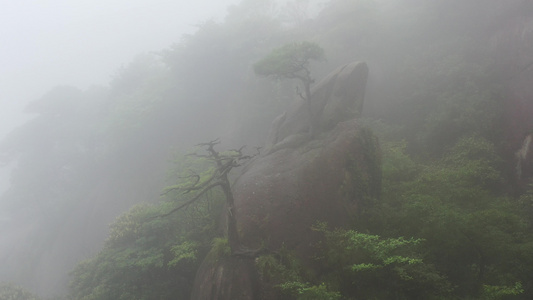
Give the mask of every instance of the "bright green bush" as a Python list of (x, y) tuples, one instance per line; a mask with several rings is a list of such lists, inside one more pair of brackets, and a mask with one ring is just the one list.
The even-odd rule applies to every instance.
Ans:
[(430, 264), (425, 261), (422, 256), (424, 240), (420, 239), (407, 239), (402, 237), (394, 238), (387, 238), (355, 231), (338, 229), (331, 231), (327, 229), (325, 224), (318, 224), (314, 229), (324, 233), (325, 240), (322, 246), (323, 253), (319, 258), (325, 269), (332, 270), (323, 278), (328, 278), (330, 285), (338, 287), (343, 296), (368, 299), (435, 299), (439, 297), (449, 295), (452, 289), (447, 279), (443, 276)]

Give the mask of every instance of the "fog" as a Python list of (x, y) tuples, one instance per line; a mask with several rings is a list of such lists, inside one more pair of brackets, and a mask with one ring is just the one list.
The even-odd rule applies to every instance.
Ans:
[[(41, 97), (52, 88), (59, 85), (68, 85), (84, 89), (97, 85), (107, 86), (120, 68), (133, 60), (139, 54), (162, 50), (179, 41), (184, 34), (194, 33), (199, 25), (209, 20), (222, 21), (227, 12), (228, 6), (238, 3), (238, 0), (210, 0), (188, 1), (150, 0), (118, 0), (114, 1), (94, 0), (65, 1), (59, 0), (33, 1), (1, 1), (0, 10), (0, 140), (5, 138), (9, 132), (33, 118), (33, 114), (24, 111), (28, 103)], [(14, 163), (0, 168), (0, 193), (9, 189), (9, 173), (14, 167)], [(8, 236), (23, 235), (19, 232), (3, 233), (2, 256), (9, 242)], [(0, 220), (5, 221), (5, 213), (0, 211)]]
[[(180, 40), (181, 35), (194, 33), (200, 24), (208, 20), (222, 20), (229, 5), (236, 4), (239, 0), (167, 1), (169, 0), (101, 1), (80, 0), (75, 2), (74, 1), (4, 1), (0, 6), (0, 88), (0, 140), (16, 127), (31, 119), (33, 115), (23, 112), (29, 102), (37, 99), (53, 87), (59, 85), (70, 85), (83, 89), (96, 85), (107, 85), (120, 67), (130, 62), (135, 56), (146, 52), (159, 51)], [(8, 188), (8, 174), (10, 169), (0, 169), (0, 193)]]
[[(508, 295), (533, 296), (533, 232), (533, 146), (530, 142), (533, 129), (533, 6), (529, 0), (393, 0), (209, 0), (187, 1), (153, 0), (46, 0), (40, 1), (20, 0), (0, 3), (0, 294), (18, 289), (15, 285), (44, 299), (189, 299), (196, 272), (210, 251), (224, 252), (221, 194), (216, 192), (174, 215), (173, 208), (187, 202), (196, 191), (176, 192), (191, 182), (203, 182), (211, 170), (197, 153), (199, 144), (220, 139), (219, 149), (238, 149), (268, 156), (260, 150), (288, 109), (307, 98), (301, 92), (343, 65), (367, 65), (369, 71), (362, 112), (345, 111), (347, 116), (356, 117), (361, 133), (381, 146), (363, 149), (359, 159), (372, 158), (380, 186), (370, 188), (365, 180), (366, 165), (343, 180), (356, 183), (323, 194), (363, 194), (366, 189), (375, 188), (375, 196), (349, 200), (361, 207), (347, 229), (393, 238), (413, 238), (413, 248), (388, 253), (390, 266), (381, 255), (370, 262), (372, 247), (358, 253), (344, 242), (320, 241), (315, 248), (337, 245), (331, 261), (321, 254), (297, 262), (290, 248), (278, 249), (262, 257), (269, 275), (260, 277), (273, 295), (295, 296), (294, 292), (330, 294), (332, 299), (391, 299), (392, 294), (405, 299), (504, 299)], [(323, 51), (325, 56), (303, 62), (307, 83), (292, 74), (279, 72), (280, 56), (303, 40)], [(264, 76), (253, 67), (264, 58), (271, 58), (273, 74)], [(333, 128), (320, 129), (315, 137), (311, 125), (303, 138), (326, 139)], [(342, 237), (313, 227), (311, 235), (324, 233), (328, 239)], [(257, 220), (259, 228), (270, 219)], [(229, 175), (237, 179), (240, 169)], [(362, 288), (353, 282), (366, 282)]]
[(27, 103), (41, 96), (52, 87), (58, 85), (71, 85), (84, 89), (92, 85), (106, 85), (121, 66), (128, 63), (137, 55), (144, 52), (159, 51), (180, 40), (181, 35), (196, 31), (198, 25), (209, 19), (222, 20), (229, 5), (237, 3), (237, 0), (204, 0), (200, 1), (136, 0), (96, 1), (82, 0), (74, 2), (70, 1), (49, 0), (36, 2), (29, 1), (3, 1), (0, 7), (0, 63), (2, 67), (0, 71), (0, 138), (6, 135), (14, 126), (22, 123), (26, 119), (21, 113)]

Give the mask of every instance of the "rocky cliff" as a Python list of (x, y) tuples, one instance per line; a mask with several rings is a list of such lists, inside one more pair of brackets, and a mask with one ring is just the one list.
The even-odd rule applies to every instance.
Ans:
[(510, 7), (510, 13), (504, 14), (494, 21), (494, 25), (488, 34), (490, 41), (489, 49), (492, 53), (498, 67), (499, 78), (503, 88), (504, 111), (502, 117), (503, 134), (501, 143), (504, 156), (510, 161), (509, 165), (514, 167), (514, 175), (519, 187), (518, 191), (522, 191), (527, 185), (533, 181), (533, 145), (531, 141), (533, 134), (533, 87), (533, 30), (533, 19), (532, 15), (533, 5), (530, 1), (523, 1)]
[(365, 63), (351, 63), (337, 69), (319, 83), (313, 91), (313, 117), (319, 119), (320, 129), (313, 137), (306, 136), (307, 121), (303, 104), (298, 102), (274, 122), (266, 153), (256, 158), (247, 165), (233, 187), (237, 221), (243, 249), (255, 249), (244, 253), (227, 257), (218, 257), (211, 255), (205, 260), (197, 274), (192, 299), (271, 299), (277, 292), (265, 281), (257, 267), (257, 257), (263, 253), (278, 253), (281, 248), (289, 249), (302, 264), (312, 268), (319, 236), (310, 228), (320, 220), (336, 227), (348, 226), (362, 206), (368, 205), (379, 196), (380, 184), (380, 153), (376, 139), (369, 130), (361, 127), (356, 119), (362, 107), (368, 69)]

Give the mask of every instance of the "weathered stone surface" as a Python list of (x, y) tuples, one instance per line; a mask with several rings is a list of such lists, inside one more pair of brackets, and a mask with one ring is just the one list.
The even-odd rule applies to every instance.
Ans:
[(516, 169), (515, 169), (518, 180), (522, 180), (523, 178), (527, 178), (531, 176), (533, 172), (532, 168), (533, 166), (533, 143), (532, 145), (533, 137), (533, 133), (529, 133), (524, 139), (522, 146), (519, 150), (515, 152), (515, 157), (517, 161), (516, 165)]
[(307, 142), (296, 148), (285, 148), (268, 155), (258, 158), (246, 168), (234, 187), (239, 229), (243, 243), (251, 248), (266, 244), (272, 249), (278, 249), (283, 245), (304, 255), (311, 255), (313, 251), (312, 245), (317, 237), (310, 227), (318, 221), (325, 221), (334, 227), (347, 225), (356, 215), (359, 207), (371, 199), (379, 196), (380, 182), (380, 161), (377, 141), (370, 131), (360, 127), (355, 120), (341, 122), (329, 133)]
[[(353, 62), (342, 66), (332, 72), (312, 88), (311, 93), (311, 107), (312, 117), (316, 126), (317, 134), (334, 128), (337, 123), (354, 118), (359, 116), (362, 110), (366, 84), (368, 73), (368, 68), (365, 62)], [(302, 99), (297, 99), (293, 105), (273, 122), (273, 126), (268, 140), (266, 144), (266, 152), (272, 152), (285, 147), (291, 147), (297, 145), (306, 139), (310, 124), (310, 117), (306, 102)]]
[[(529, 14), (506, 14), (498, 19), (498, 25), (487, 32), (491, 42), (487, 50), (493, 53), (497, 70), (495, 77), (502, 84), (503, 100), (504, 105), (501, 123), (498, 129), (503, 132), (502, 139), (499, 143), (500, 150), (507, 162), (509, 172), (513, 172), (517, 193), (523, 192), (533, 180), (533, 145), (530, 141), (533, 128), (533, 16)], [(512, 9), (523, 9), (530, 3), (526, 1), (520, 4), (508, 6)]]
[[(381, 181), (380, 152), (377, 140), (370, 130), (361, 127), (354, 118), (361, 111), (368, 68), (365, 63), (353, 63), (344, 66), (332, 73), (317, 85), (313, 92), (314, 115), (320, 123), (320, 131), (311, 138), (305, 132), (308, 128), (308, 113), (302, 103), (295, 105), (276, 121), (272, 130), (271, 149), (261, 156), (257, 157), (245, 167), (233, 187), (237, 224), (243, 249), (258, 249), (262, 247), (275, 253), (283, 247), (289, 249), (305, 264), (312, 264), (317, 252), (316, 244), (321, 236), (310, 228), (322, 220), (333, 227), (347, 226), (357, 215), (358, 210), (379, 196)], [(254, 257), (233, 256), (214, 260), (205, 260), (197, 274), (192, 299), (215, 299), (219, 300), (252, 299), (272, 299), (278, 292), (267, 282), (262, 281), (256, 269)]]
[(191, 298), (193, 300), (207, 299), (214, 300), (249, 300), (258, 299), (257, 274), (255, 268), (253, 259), (244, 259), (240, 257), (223, 257), (218, 260), (214, 261), (208, 259), (202, 263), (195, 280), (195, 284)]
[[(380, 152), (376, 138), (370, 131), (359, 126), (356, 120), (349, 120), (338, 124), (332, 131), (306, 142), (295, 148), (286, 148), (264, 156), (258, 157), (247, 166), (234, 185), (234, 192), (237, 223), (243, 246), (249, 249), (257, 249), (264, 247), (273, 252), (277, 252), (283, 247), (290, 250), (306, 265), (312, 265), (317, 253), (316, 245), (321, 235), (310, 228), (319, 221), (323, 221), (334, 227), (346, 227), (357, 215), (358, 209), (378, 197), (381, 183)], [(265, 295), (275, 294), (271, 287), (261, 281), (252, 258), (235, 256), (214, 261), (204, 261), (197, 275), (192, 299), (215, 299), (219, 300), (250, 299), (274, 299)]]

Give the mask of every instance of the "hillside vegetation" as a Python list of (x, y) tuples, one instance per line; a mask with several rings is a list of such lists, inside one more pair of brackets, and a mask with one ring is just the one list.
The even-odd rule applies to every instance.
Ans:
[[(118, 71), (108, 86), (82, 90), (67, 86), (57, 86), (27, 107), (36, 116), (0, 142), (0, 162), (14, 166), (10, 189), (0, 198), (0, 233), (8, 247), (0, 247), (0, 281), (16, 282), (46, 299), (53, 296), (76, 300), (103, 299), (189, 299), (196, 272), (207, 256), (214, 260), (229, 255), (229, 246), (223, 230), (224, 195), (215, 188), (185, 209), (169, 214), (174, 208), (191, 198), (196, 191), (184, 194), (178, 188), (209, 177), (214, 167), (207, 160), (189, 155), (196, 144), (221, 138), (221, 149), (244, 148), (251, 156), (265, 141), (273, 119), (297, 98), (296, 81), (263, 79), (254, 74), (253, 65), (277, 47), (306, 40), (321, 47), (327, 60), (313, 63), (309, 69), (317, 80), (342, 64), (364, 60), (370, 69), (361, 123), (379, 137), (383, 175), (380, 195), (361, 208), (351, 228), (332, 228), (318, 219), (313, 229), (322, 236), (314, 269), (304, 268), (289, 249), (255, 259), (260, 272), (287, 299), (533, 299), (533, 186), (529, 186), (533, 167), (526, 165), (517, 177), (515, 153), (532, 130), (533, 97), (521, 83), (533, 78), (530, 68), (533, 61), (533, 6), (530, 1), (398, 0), (330, 0), (318, 5), (311, 1), (289, 1), (285, 4), (262, 0), (246, 0), (230, 8), (224, 22), (207, 21), (172, 46), (157, 53), (143, 54)], [(24, 295), (16, 299), (38, 299), (34, 295), (11, 284), (0, 285), (0, 295)]]

